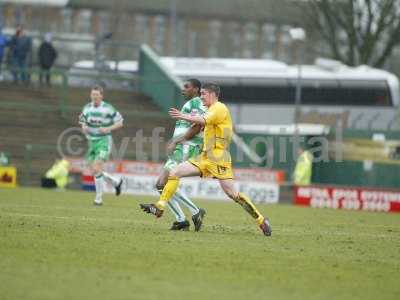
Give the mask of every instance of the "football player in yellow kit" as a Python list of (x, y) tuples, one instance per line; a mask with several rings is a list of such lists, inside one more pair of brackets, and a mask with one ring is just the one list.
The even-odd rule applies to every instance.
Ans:
[(201, 99), (203, 103), (208, 109), (206, 113), (202, 116), (193, 116), (185, 114), (174, 108), (171, 109), (169, 113), (172, 118), (186, 121), (204, 126), (204, 142), (201, 154), (196, 157), (184, 162), (180, 164), (170, 171), (168, 180), (160, 196), (159, 201), (155, 204), (140, 204), (140, 207), (147, 213), (153, 214), (157, 217), (161, 217), (168, 202), (174, 194), (178, 187), (180, 178), (192, 176), (211, 177), (218, 179), (221, 187), (227, 196), (242, 206), (256, 221), (265, 236), (269, 236), (273, 233), (268, 219), (263, 216), (248, 197), (244, 194), (237, 191), (234, 185), (232, 165), (229, 150), (232, 134), (233, 133), (231, 116), (227, 106), (219, 101), (220, 89), (216, 84), (208, 83), (202, 86), (201, 93)]

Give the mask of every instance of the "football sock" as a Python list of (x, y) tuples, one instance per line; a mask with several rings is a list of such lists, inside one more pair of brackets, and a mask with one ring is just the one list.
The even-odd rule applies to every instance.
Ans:
[(102, 203), (102, 198), (103, 188), (104, 180), (103, 175), (101, 172), (100, 174), (96, 174), (94, 177), (95, 184), (96, 194), (95, 202), (98, 203)]
[(175, 193), (179, 185), (179, 178), (170, 176), (165, 186), (164, 187), (159, 199), (159, 201), (155, 204), (157, 208), (161, 209), (159, 210), (164, 210), (164, 209), (167, 204), (167, 203), (172, 197)]
[(182, 210), (178, 202), (178, 198), (175, 194), (169, 202), (168, 201), (168, 206), (175, 217), (176, 221), (181, 222), (185, 221), (186, 219), (185, 215)]
[(190, 211), (192, 215), (197, 215), (195, 214), (199, 213), (199, 209), (187, 196), (181, 189), (177, 190), (174, 196), (174, 198), (179, 199), (180, 203), (184, 204)]
[(115, 187), (119, 184), (120, 181), (115, 177), (106, 172), (101, 173), (103, 174), (105, 180), (109, 182)]
[(259, 225), (263, 223), (264, 218), (261, 213), (260, 213), (252, 202), (249, 197), (242, 193), (239, 193), (235, 200), (235, 202), (236, 202), (242, 206), (257, 222)]

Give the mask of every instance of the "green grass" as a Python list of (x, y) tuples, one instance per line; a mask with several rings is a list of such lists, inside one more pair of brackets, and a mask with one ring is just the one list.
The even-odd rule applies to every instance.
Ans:
[(208, 212), (202, 232), (171, 232), (167, 229), (172, 221), (170, 214), (158, 220), (142, 213), (138, 208), (138, 201), (132, 197), (122, 196), (118, 199), (111, 195), (106, 195), (104, 207), (92, 207), (91, 202), (94, 194), (83, 192), (57, 192), (23, 188), (14, 190), (0, 190), (0, 299), (241, 299), (398, 299), (400, 292), (400, 216), (395, 214), (355, 212), (313, 209), (282, 205), (259, 206), (261, 210), (270, 216), (273, 227), (273, 236), (269, 238), (264, 237), (250, 218), (235, 203), (198, 201)]

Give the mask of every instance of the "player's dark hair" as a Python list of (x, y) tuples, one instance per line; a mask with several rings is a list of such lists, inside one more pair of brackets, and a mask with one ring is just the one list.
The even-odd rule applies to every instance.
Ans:
[(203, 84), (202, 88), (210, 92), (216, 93), (215, 94), (218, 99), (220, 95), (220, 88), (217, 84), (211, 83), (207, 83)]
[(201, 83), (198, 79), (192, 78), (188, 79), (187, 82), (189, 82), (193, 87), (198, 89), (198, 95), (200, 95), (200, 91), (202, 87)]
[(102, 86), (98, 85), (94, 85), (91, 90), (99, 91), (102, 95), (104, 94), (104, 90)]

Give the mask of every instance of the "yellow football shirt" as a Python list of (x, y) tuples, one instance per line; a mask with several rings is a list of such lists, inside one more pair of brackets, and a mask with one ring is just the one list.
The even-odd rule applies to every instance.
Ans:
[(206, 154), (207, 158), (219, 164), (231, 163), (231, 159), (229, 151), (229, 148), (232, 136), (232, 121), (230, 113), (226, 105), (218, 101), (209, 107), (204, 116), (205, 121), (203, 150)]

